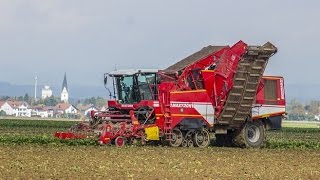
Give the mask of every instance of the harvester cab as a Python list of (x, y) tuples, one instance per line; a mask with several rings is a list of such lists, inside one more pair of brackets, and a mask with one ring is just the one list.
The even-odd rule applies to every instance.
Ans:
[[(130, 111), (134, 110), (136, 116), (141, 124), (149, 124), (154, 122), (155, 117), (153, 105), (153, 102), (158, 99), (158, 70), (154, 69), (126, 69), (122, 70), (117, 70), (104, 74), (104, 82), (105, 86), (109, 93), (110, 99), (107, 103), (108, 109), (105, 111), (92, 112), (90, 122), (94, 126), (100, 124), (104, 121), (116, 123), (117, 122), (131, 122), (132, 120), (130, 115)], [(112, 90), (109, 88), (112, 87)]]
[(117, 100), (118, 103), (123, 104), (134, 104), (138, 103), (143, 100), (153, 100), (157, 99), (157, 74), (158, 70), (154, 69), (146, 69), (136, 70), (133, 69), (129, 70), (121, 70), (113, 71), (105, 75), (105, 86), (108, 90), (107, 86), (108, 78), (112, 78), (113, 93), (113, 97)]

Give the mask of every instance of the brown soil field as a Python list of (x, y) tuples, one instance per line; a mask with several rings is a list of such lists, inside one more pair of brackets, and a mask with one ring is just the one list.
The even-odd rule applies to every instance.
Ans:
[(313, 150), (307, 149), (303, 150), (291, 149), (248, 149), (211, 147), (202, 149), (200, 148), (179, 148), (148, 146), (129, 146), (121, 149), (111, 146), (68, 146), (36, 145), (0, 145), (0, 179), (11, 179), (15, 178), (30, 179), (102, 179), (319, 179), (320, 175), (320, 150)]

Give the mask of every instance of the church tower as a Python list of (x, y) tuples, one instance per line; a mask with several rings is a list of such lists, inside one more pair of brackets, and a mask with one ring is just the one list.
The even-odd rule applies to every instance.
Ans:
[(67, 82), (66, 73), (65, 73), (63, 82), (62, 86), (61, 97), (61, 101), (67, 103), (68, 101), (68, 89)]

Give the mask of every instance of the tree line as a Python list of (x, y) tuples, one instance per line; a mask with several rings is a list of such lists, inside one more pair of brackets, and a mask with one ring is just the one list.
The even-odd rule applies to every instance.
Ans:
[[(8, 96), (2, 96), (0, 97), (0, 101), (10, 101), (8, 100), (15, 101), (22, 101), (26, 102), (30, 105), (36, 106), (38, 105), (51, 106), (55, 106), (59, 103), (61, 103), (60, 97), (51, 96), (44, 99), (41, 99), (35, 100), (34, 97), (30, 97), (27, 92), (24, 96), (16, 96), (12, 97)], [(100, 107), (105, 105), (107, 100), (105, 98), (101, 97), (89, 97), (91, 98), (87, 98), (75, 101), (77, 104), (90, 105), (98, 106)]]
[(287, 103), (287, 107), (288, 119), (293, 120), (314, 120), (316, 115), (317, 117), (320, 113), (320, 101), (316, 100), (314, 100), (304, 104), (299, 101), (295, 99), (294, 99)]

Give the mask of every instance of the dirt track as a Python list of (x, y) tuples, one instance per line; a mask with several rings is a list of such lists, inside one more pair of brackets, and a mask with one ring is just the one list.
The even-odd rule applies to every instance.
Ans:
[(114, 179), (120, 179), (129, 178), (138, 179), (157, 178), (162, 179), (166, 178), (171, 179), (192, 179), (196, 178), (205, 179), (232, 179), (236, 178), (245, 179), (300, 179), (318, 179), (320, 176), (320, 150), (303, 150), (257, 149), (222, 148), (212, 147), (204, 149), (194, 148), (145, 147), (127, 147), (122, 149), (118, 149), (114, 147), (84, 146), (77, 147), (63, 146), (58, 147), (27, 145), (25, 146), (0, 146), (0, 177), (5, 178), (13, 177), (24, 178), (75, 178), (91, 178), (104, 177)]

